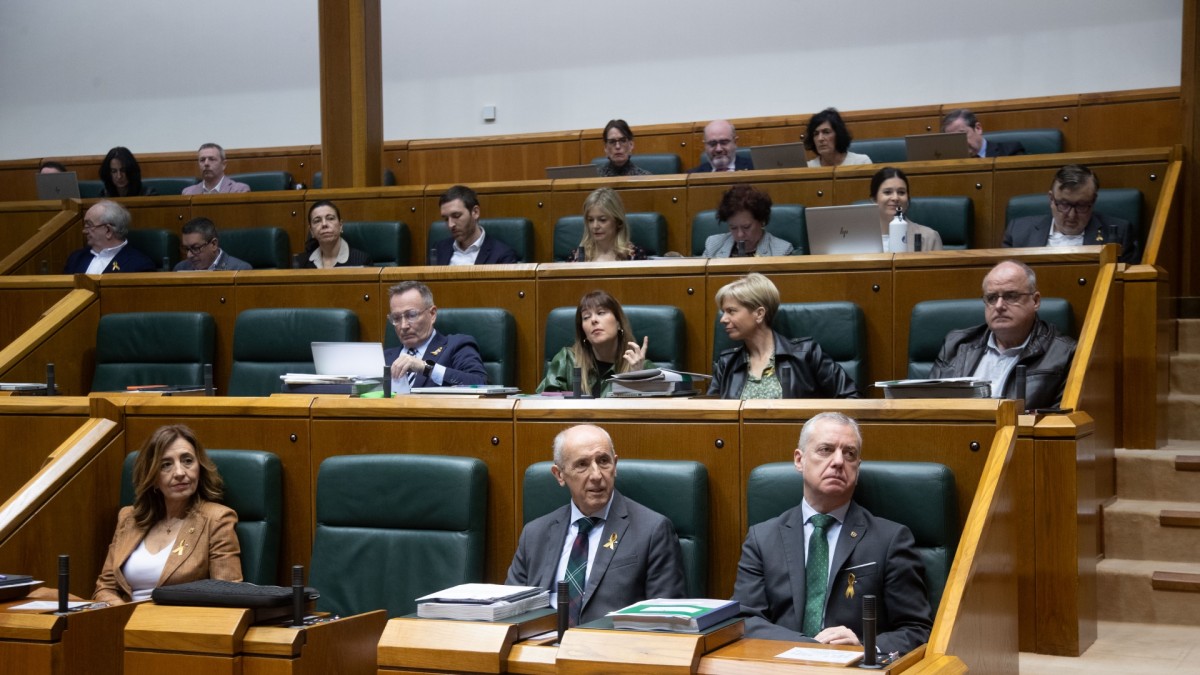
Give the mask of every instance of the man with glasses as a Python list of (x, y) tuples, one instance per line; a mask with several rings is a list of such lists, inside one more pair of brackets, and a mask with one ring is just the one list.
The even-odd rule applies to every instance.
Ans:
[(1036, 316), (1041, 302), (1033, 269), (1018, 261), (1004, 261), (995, 266), (985, 277), (982, 286), (986, 324), (950, 332), (929, 374), (929, 378), (971, 377), (992, 382), (992, 396), (996, 398), (1016, 398), (1015, 368), (1019, 365), (1026, 367), (1025, 409), (1041, 409), (1057, 407), (1061, 400), (1065, 383), (1076, 347), (1076, 341), (1068, 336), (1060, 335), (1055, 327)]
[(400, 384), (399, 389), (425, 387), (487, 384), (486, 372), (476, 342), (471, 336), (458, 334), (444, 335), (434, 329), (437, 311), (431, 291), (425, 284), (415, 281), (406, 281), (389, 288), (389, 320), (403, 346), (385, 350), (385, 363), (390, 366), (392, 380)]
[(181, 247), (184, 258), (174, 267), (174, 271), (236, 271), (253, 269), (250, 264), (227, 253), (220, 247), (219, 238), (215, 224), (209, 218), (197, 217), (187, 222), (182, 228)]
[(706, 125), (704, 132), (704, 142), (707, 159), (702, 161), (700, 165), (690, 170), (689, 173), (698, 173), (753, 170), (753, 164), (749, 157), (744, 158), (737, 156), (737, 137), (735, 127), (728, 120), (715, 120)]
[(1139, 242), (1131, 224), (1125, 220), (1095, 212), (1094, 208), (1099, 188), (1099, 180), (1091, 170), (1081, 165), (1066, 165), (1056, 173), (1049, 195), (1051, 215), (1020, 217), (1008, 224), (1003, 241), (1003, 247), (1083, 246), (1116, 243), (1121, 246), (1119, 261), (1134, 264), (1140, 262), (1141, 255)]
[(643, 175), (651, 175), (651, 172), (636, 166), (631, 160), (634, 148), (634, 135), (627, 122), (622, 119), (609, 120), (604, 130), (604, 144), (605, 154), (609, 161), (600, 167), (598, 171), (599, 176), (606, 177), (617, 177)]
[(130, 212), (119, 204), (109, 200), (101, 200), (86, 211), (83, 227), (86, 245), (71, 253), (64, 268), (64, 273), (71, 274), (85, 273), (90, 274), (143, 272), (157, 271), (157, 267), (147, 256), (130, 245), (127, 240), (131, 218)]
[(687, 597), (680, 541), (670, 520), (615, 491), (617, 456), (609, 433), (595, 425), (577, 425), (561, 432), (554, 438), (552, 473), (559, 485), (569, 488), (570, 502), (524, 525), (505, 583), (551, 589), (551, 606), (557, 606), (557, 581), (568, 581), (570, 627), (600, 619), (608, 613), (647, 599)]

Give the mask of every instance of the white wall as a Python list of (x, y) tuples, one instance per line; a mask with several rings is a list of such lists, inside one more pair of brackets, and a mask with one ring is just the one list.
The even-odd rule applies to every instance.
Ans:
[[(614, 116), (639, 124), (812, 112), (828, 105), (858, 109), (1179, 85), (1182, 0), (1007, 0), (1003, 2), (866, 0), (851, 2), (764, 0), (753, 2), (618, 0), (596, 3), (547, 0), (383, 0), (384, 132), (387, 139), (453, 137), (599, 127)], [(315, 0), (118, 0), (0, 0), (0, 159), (99, 153), (121, 143), (138, 152), (185, 150), (211, 139), (233, 148), (320, 143), (316, 7)], [(497, 105), (498, 120), (489, 124), (480, 118), (483, 105)]]

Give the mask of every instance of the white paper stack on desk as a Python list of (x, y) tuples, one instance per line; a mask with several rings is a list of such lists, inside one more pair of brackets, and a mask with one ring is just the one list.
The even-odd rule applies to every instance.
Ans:
[(691, 396), (697, 394), (693, 382), (707, 380), (712, 376), (707, 374), (693, 373), (662, 368), (656, 368), (615, 374), (612, 378), (611, 394), (615, 397), (650, 397)]
[(494, 621), (505, 619), (549, 606), (549, 589), (535, 587), (470, 583), (456, 586), (418, 598), (417, 615), (422, 618)]
[(918, 398), (989, 398), (991, 380), (982, 380), (971, 377), (957, 377), (955, 378), (927, 379), (914, 379), (883, 381), (876, 382), (874, 386), (883, 388), (887, 399)]

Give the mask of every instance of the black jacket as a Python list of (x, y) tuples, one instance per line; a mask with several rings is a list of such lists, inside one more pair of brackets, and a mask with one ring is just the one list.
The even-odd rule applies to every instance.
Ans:
[[(1029, 342), (1019, 356), (1016, 364), (1026, 366), (1026, 389), (1025, 408), (1030, 409), (1057, 407), (1061, 401), (1065, 383), (1076, 347), (1076, 340), (1059, 334), (1055, 327), (1038, 318), (1033, 325)], [(966, 377), (973, 375), (985, 352), (990, 332), (986, 324), (950, 332), (929, 374), (929, 378)], [(1016, 393), (1015, 366), (1003, 384), (1003, 398), (1015, 398)]]
[[(791, 340), (775, 331), (775, 366), (783, 391), (783, 398), (860, 398), (852, 378), (832, 359), (823, 353), (819, 345), (811, 338), (807, 337)], [(749, 359), (748, 352), (743, 345), (722, 351), (714, 365), (714, 373), (707, 395), (718, 395), (723, 399), (740, 399), (747, 377)]]

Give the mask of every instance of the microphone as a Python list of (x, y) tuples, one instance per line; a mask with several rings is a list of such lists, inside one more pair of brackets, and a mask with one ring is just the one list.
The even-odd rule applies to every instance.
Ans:
[(581, 370), (579, 367), (573, 367), (571, 376), (572, 398), (582, 398), (582, 393)]
[(304, 625), (305, 610), (305, 598), (303, 576), (303, 565), (293, 565), (292, 570), (293, 610), (293, 620), (292, 625), (296, 627), (300, 627)]
[(568, 582), (564, 580), (557, 581), (557, 623), (558, 643), (561, 644), (569, 623), (569, 587)]
[(61, 615), (67, 614), (69, 610), (69, 605), (68, 601), (69, 595), (69, 555), (63, 554), (58, 555), (58, 609), (56, 614)]
[(437, 264), (437, 251), (436, 247), (430, 247), (428, 253), (427, 262), (426, 264), (431, 266)]
[(1026, 366), (1022, 365), (1017, 365), (1015, 371), (1015, 398), (1022, 400), (1022, 410), (1025, 410), (1026, 388)]
[(920, 232), (914, 233), (914, 251), (917, 252), (921, 251), (922, 247), (922, 236)]
[(46, 383), (47, 381), (46, 395), (51, 396), (56, 395), (55, 371), (55, 367), (54, 363), (48, 363), (46, 367)]
[(214, 396), (213, 375), (211, 363), (205, 363), (203, 366), (203, 380), (205, 396), (210, 397)]
[(384, 399), (392, 399), (392, 381), (390, 371), (391, 370), (389, 365), (385, 365), (383, 368), (383, 395)]
[(858, 667), (868, 669), (882, 669), (883, 665), (878, 664), (876, 644), (877, 620), (876, 595), (863, 595), (863, 640), (864, 658)]

